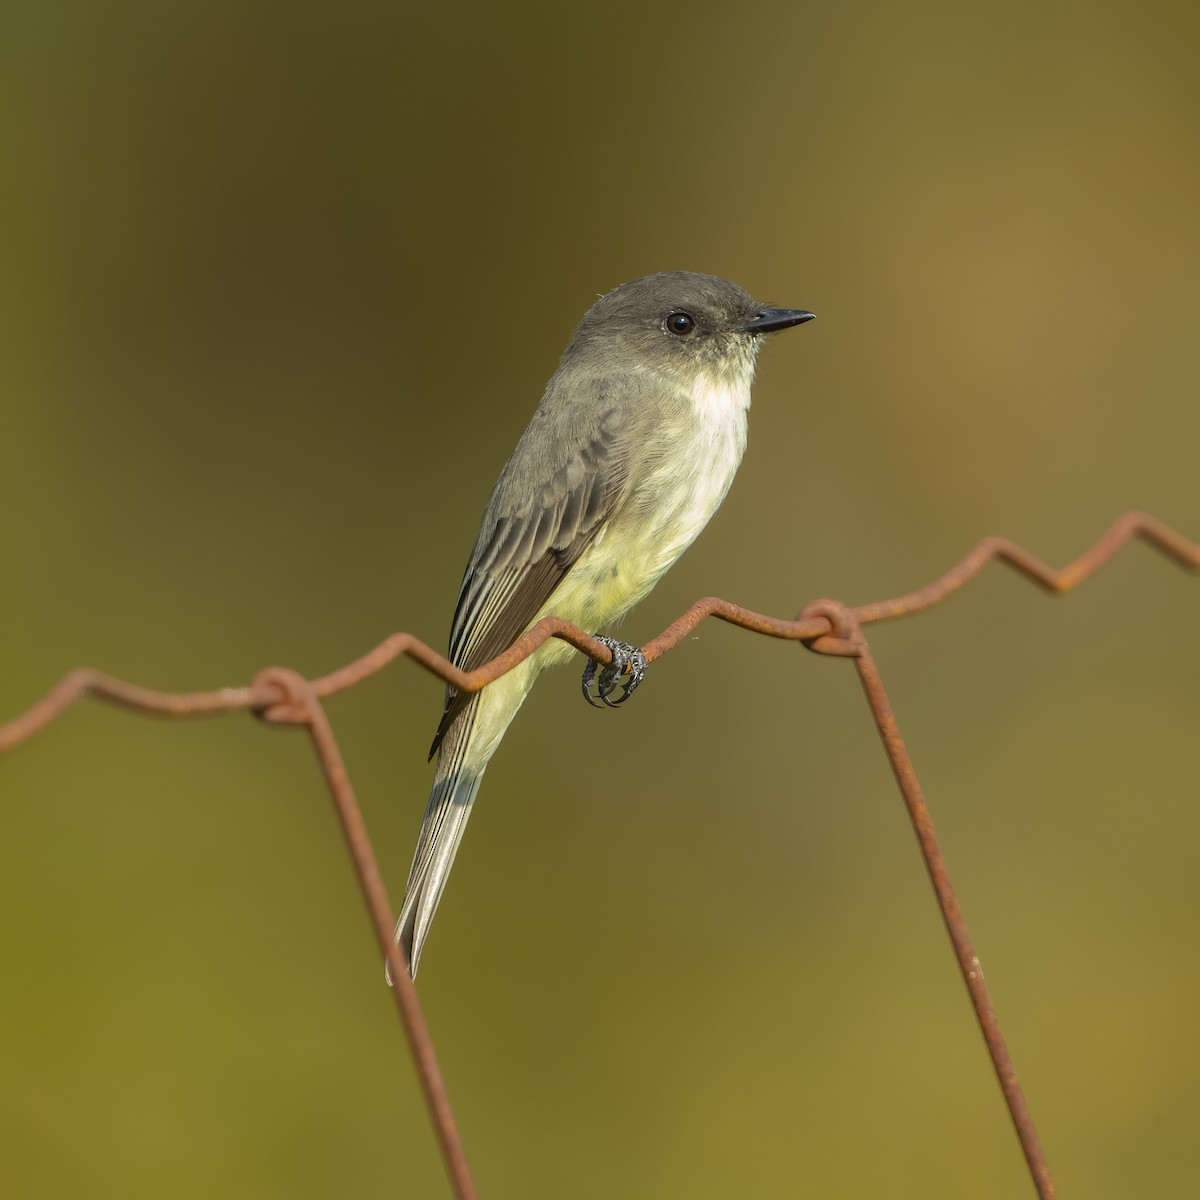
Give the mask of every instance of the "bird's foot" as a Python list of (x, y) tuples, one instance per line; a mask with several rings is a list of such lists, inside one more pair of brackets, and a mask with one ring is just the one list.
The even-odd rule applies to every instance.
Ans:
[[(600, 706), (593, 697), (591, 685), (596, 679), (596, 695), (600, 702), (609, 707), (615, 707), (629, 698), (643, 680), (647, 667), (647, 660), (641, 649), (620, 641), (597, 635), (596, 640), (606, 646), (612, 653), (612, 662), (597, 673), (598, 663), (590, 659), (582, 675), (582, 691), (587, 702), (594, 707)], [(619, 686), (620, 690), (616, 698), (610, 698)]]

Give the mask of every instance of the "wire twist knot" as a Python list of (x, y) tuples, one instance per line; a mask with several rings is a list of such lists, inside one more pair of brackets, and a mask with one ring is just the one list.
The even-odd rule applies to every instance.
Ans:
[(278, 694), (277, 698), (251, 708), (253, 715), (267, 724), (292, 726), (312, 724), (314, 697), (312, 684), (298, 672), (290, 668), (280, 667), (269, 667), (260, 671), (254, 678), (252, 686), (254, 690), (273, 688)]
[(860, 657), (865, 647), (865, 638), (858, 620), (847, 606), (840, 601), (828, 598), (818, 598), (805, 606), (798, 615), (797, 621), (823, 619), (830, 625), (829, 632), (810, 637), (800, 639), (804, 646), (815, 653), (854, 658)]

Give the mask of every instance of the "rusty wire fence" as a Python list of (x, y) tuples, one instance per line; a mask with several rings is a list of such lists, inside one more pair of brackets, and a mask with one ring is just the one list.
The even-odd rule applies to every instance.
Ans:
[[(473, 672), (464, 672), (410, 633), (396, 633), (357, 660), (325, 676), (310, 680), (290, 668), (264, 668), (249, 685), (195, 693), (166, 693), (144, 688), (86, 667), (69, 672), (37, 703), (0, 727), (0, 754), (14, 749), (48, 727), (76, 701), (87, 695), (142, 714), (181, 718), (246, 711), (268, 723), (307, 731), (337, 813), (378, 942), (397, 982), (392, 991), (455, 1198), (468, 1200), (476, 1194), (430, 1034), (400, 949), (392, 943), (393, 913), (343, 757), (321, 700), (357, 685), (401, 657), (408, 657), (460, 691), (476, 692), (511, 670), (549, 638), (557, 636), (601, 664), (612, 662), (609, 648), (568, 622), (551, 615), (536, 624), (506, 651)], [(985, 537), (956, 565), (925, 587), (898, 597), (853, 607), (832, 599), (815, 599), (792, 620), (767, 616), (715, 597), (702, 598), (642, 648), (649, 662), (664, 656), (710, 616), (755, 633), (796, 642), (817, 653), (851, 660), (910, 818), (947, 932), (1036, 1192), (1044, 1200), (1057, 1194), (959, 906), (922, 791), (863, 628), (869, 624), (926, 611), (972, 580), (993, 560), (1004, 562), (1049, 593), (1066, 593), (1091, 576), (1132, 539), (1140, 538), (1185, 568), (1200, 569), (1200, 546), (1152, 516), (1135, 512), (1120, 517), (1088, 550), (1059, 571), (1005, 538)]]

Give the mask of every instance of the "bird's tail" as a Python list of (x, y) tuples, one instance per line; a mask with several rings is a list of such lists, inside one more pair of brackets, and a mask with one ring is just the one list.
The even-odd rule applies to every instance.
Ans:
[(421, 952), (443, 891), (486, 767), (513, 717), (519, 709), (546, 657), (541, 654), (525, 662), (473, 696), (446, 732), (439, 749), (434, 783), (426, 808), (406, 892), (394, 936), (409, 961), (410, 973), (414, 979)]
[[(415, 978), (421, 951), (448, 877), (488, 761), (471, 762), (467, 755), (471, 731), (476, 715), (476, 697), (448, 733), (440, 749), (435, 779), (427, 805), (394, 938), (404, 951), (411, 975)], [(384, 964), (389, 984), (393, 982), (390, 971)]]

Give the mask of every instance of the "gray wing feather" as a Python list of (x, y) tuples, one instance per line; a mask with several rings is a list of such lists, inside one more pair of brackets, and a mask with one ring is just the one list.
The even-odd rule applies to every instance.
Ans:
[[(620, 407), (606, 407), (582, 429), (553, 428), (553, 416), (540, 409), (499, 479), (461, 587), (450, 638), (450, 658), (461, 670), (472, 670), (499, 654), (520, 636), (600, 530), (621, 495), (628, 474), (626, 421)], [(430, 751), (431, 758), (454, 723), (466, 709), (469, 698), (448, 687), (444, 712)], [(544, 459), (547, 443), (558, 449), (553, 461)]]

